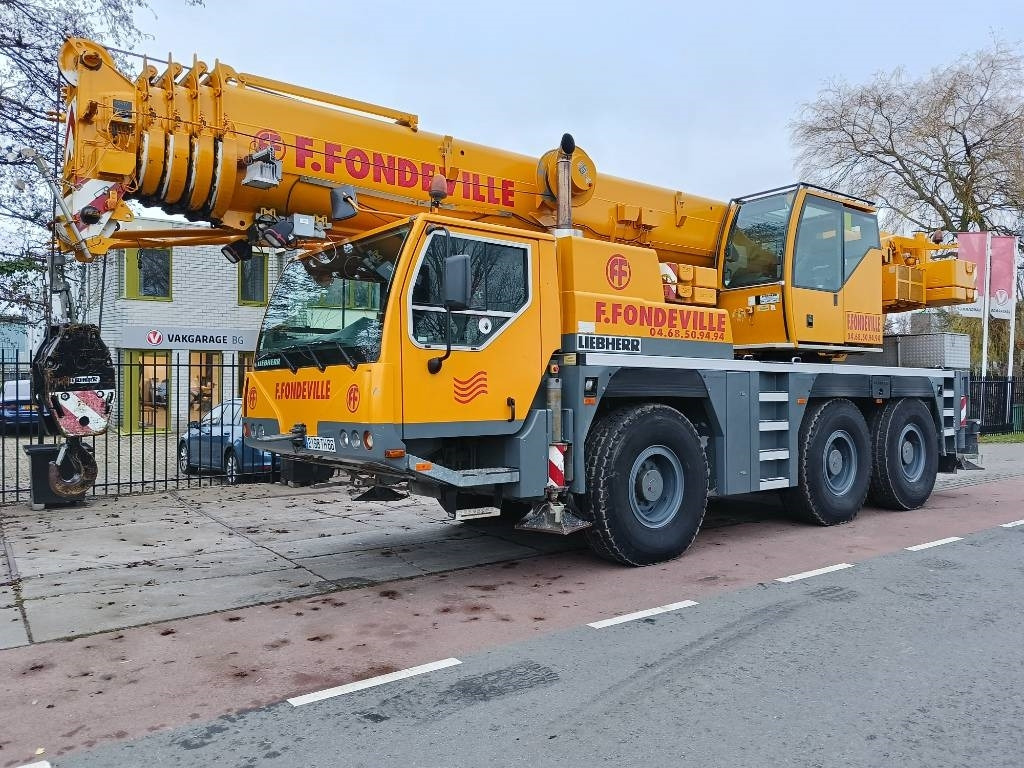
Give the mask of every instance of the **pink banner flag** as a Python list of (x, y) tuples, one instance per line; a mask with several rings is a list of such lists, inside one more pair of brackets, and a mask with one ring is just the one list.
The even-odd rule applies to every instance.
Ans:
[(957, 233), (958, 249), (958, 259), (975, 263), (977, 280), (976, 285), (977, 289), (976, 300), (973, 304), (966, 304), (960, 305), (955, 308), (959, 314), (971, 317), (982, 317), (984, 309), (983, 304), (983, 296), (985, 284), (986, 264), (986, 247), (987, 233), (981, 232)]
[(998, 319), (1010, 319), (1013, 306), (1016, 264), (1016, 237), (1010, 236), (997, 236), (993, 235), (991, 245), (991, 260), (990, 311), (991, 317)]

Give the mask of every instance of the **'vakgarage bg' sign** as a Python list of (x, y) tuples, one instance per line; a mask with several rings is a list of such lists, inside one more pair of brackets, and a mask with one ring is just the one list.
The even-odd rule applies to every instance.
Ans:
[(255, 349), (258, 335), (258, 331), (254, 329), (234, 329), (199, 327), (185, 327), (158, 325), (150, 326), (125, 326), (122, 336), (122, 345), (127, 348), (147, 349), (229, 350), (251, 351)]

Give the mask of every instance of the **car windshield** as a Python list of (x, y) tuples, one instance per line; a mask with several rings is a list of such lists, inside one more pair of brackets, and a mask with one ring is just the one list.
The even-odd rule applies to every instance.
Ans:
[(255, 365), (256, 369), (306, 367), (344, 364), (354, 367), (360, 363), (374, 362), (379, 358), (383, 323), (396, 263), (409, 232), (408, 224), (302, 259), (293, 259), (285, 268), (269, 302), (258, 343)]
[(726, 245), (723, 284), (727, 289), (780, 281), (782, 277), (783, 263), (789, 219), (794, 197), (793, 191), (744, 201), (734, 220)]

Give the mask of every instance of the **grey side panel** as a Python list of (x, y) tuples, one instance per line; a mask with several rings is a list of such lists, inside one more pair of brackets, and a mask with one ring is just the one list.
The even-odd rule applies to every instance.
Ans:
[(515, 498), (535, 498), (543, 495), (548, 475), (548, 448), (551, 425), (551, 411), (536, 409), (531, 411), (525, 422), (523, 429), (505, 441), (505, 466), (519, 468), (519, 481), (508, 486), (504, 491), (505, 496)]
[(707, 396), (707, 388), (699, 372), (690, 370), (675, 371), (663, 370), (620, 369), (611, 376), (604, 395), (610, 397), (690, 397), (703, 398)]
[[(813, 398), (848, 397), (868, 398), (887, 397), (878, 390), (888, 391), (888, 397), (934, 397), (936, 392), (936, 382), (926, 377), (910, 376), (893, 376), (858, 374), (819, 374), (809, 395)], [(937, 378), (941, 378), (941, 372), (937, 372)]]
[(725, 462), (719, 473), (719, 495), (739, 494), (757, 490), (758, 475), (753, 438), (757, 436), (757, 393), (754, 381), (756, 375), (748, 372), (728, 372), (724, 388), (726, 410), (724, 414), (725, 433), (723, 437)]

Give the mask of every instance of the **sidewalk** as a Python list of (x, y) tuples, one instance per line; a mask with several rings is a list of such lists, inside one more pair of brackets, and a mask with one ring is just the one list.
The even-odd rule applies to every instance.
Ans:
[[(355, 502), (347, 488), (291, 488), (262, 484), (231, 488), (225, 486), (137, 496), (98, 498), (87, 505), (32, 513), (26, 504), (0, 508), (0, 648), (88, 634), (486, 564), (584, 547), (582, 538), (519, 532), (494, 520), (452, 523), (434, 500), (412, 497), (393, 502)], [(935, 492), (1024, 475), (1024, 444), (983, 444), (984, 470), (940, 477)], [(715, 503), (706, 529), (782, 513), (748, 501)]]
[(462, 524), (450, 521), (434, 499), (412, 497), (392, 502), (353, 502), (348, 488), (291, 488), (262, 484), (238, 488), (220, 487), (96, 500), (81, 506), (33, 512), (25, 505), (0, 508), (3, 547), (0, 558), (0, 648), (110, 630), (501, 561), (526, 558), (553, 551), (582, 547), (582, 541), (516, 531), (491, 519)]

